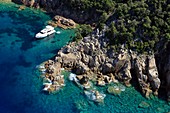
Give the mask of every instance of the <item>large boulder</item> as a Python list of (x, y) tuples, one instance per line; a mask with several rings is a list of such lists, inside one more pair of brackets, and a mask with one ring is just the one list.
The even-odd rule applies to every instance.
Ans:
[(81, 61), (77, 61), (76, 66), (74, 69), (75, 69), (75, 73), (78, 75), (82, 75), (88, 73), (90, 71), (89, 67), (82, 62)]
[(88, 66), (91, 68), (94, 67), (95, 60), (94, 60), (92, 56), (89, 56), (89, 62)]
[(62, 64), (61, 62), (62, 66), (62, 67), (70, 69), (74, 68), (75, 64), (77, 60), (75, 59), (77, 58), (74, 54), (70, 53), (68, 54), (60, 53), (61, 56), (60, 56), (62, 60)]

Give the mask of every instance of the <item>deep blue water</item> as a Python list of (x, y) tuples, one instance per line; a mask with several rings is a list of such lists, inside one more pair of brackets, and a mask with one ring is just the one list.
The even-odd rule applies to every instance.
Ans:
[[(0, 4), (0, 113), (80, 113), (78, 112), (87, 113), (131, 113), (142, 112), (151, 113), (159, 113), (166, 112), (170, 111), (170, 105), (166, 102), (157, 98), (155, 98), (148, 100), (141, 95), (140, 92), (136, 91), (134, 87), (126, 88), (126, 91), (119, 96), (115, 96), (108, 94), (107, 95), (103, 104), (97, 104), (93, 102), (88, 100), (83, 94), (83, 90), (79, 88), (73, 83), (68, 81), (66, 77), (66, 86), (61, 90), (58, 93), (49, 95), (42, 92), (42, 80), (36, 68), (36, 66), (45, 61), (55, 56), (58, 50), (65, 45), (70, 41), (70, 37), (74, 35), (74, 31), (70, 30), (64, 30), (57, 28), (55, 29), (61, 31), (61, 35), (56, 35), (52, 38), (48, 38), (40, 40), (35, 40), (34, 35), (45, 26), (46, 22), (51, 18), (43, 12), (27, 8), (23, 11), (19, 11), (15, 4)], [(147, 102), (151, 106), (147, 108), (141, 108), (137, 106), (143, 101)], [(105, 93), (106, 93), (106, 87), (98, 87), (98, 89)], [(67, 77), (68, 73), (65, 73)]]

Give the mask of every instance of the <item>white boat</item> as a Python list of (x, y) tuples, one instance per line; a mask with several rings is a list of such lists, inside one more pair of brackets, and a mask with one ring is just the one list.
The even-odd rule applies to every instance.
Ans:
[(49, 25), (48, 25), (38, 33), (35, 35), (35, 38), (39, 39), (44, 38), (55, 33), (56, 31), (53, 29), (55, 28)]

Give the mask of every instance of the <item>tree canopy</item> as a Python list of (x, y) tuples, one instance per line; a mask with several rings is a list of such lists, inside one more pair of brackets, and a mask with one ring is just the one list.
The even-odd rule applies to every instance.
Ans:
[[(170, 40), (170, 1), (168, 0), (66, 0), (62, 2), (65, 2), (71, 9), (75, 10), (79, 10), (82, 11), (89, 12), (93, 11), (95, 13), (99, 13), (100, 17), (98, 23), (99, 28), (102, 29), (105, 23), (106, 25), (106, 22), (109, 27), (109, 28), (106, 33), (107, 36), (110, 40), (110, 45), (114, 45), (114, 46), (118, 47), (123, 44), (127, 46), (124, 46), (131, 49), (135, 49), (140, 52), (153, 50), (155, 49), (156, 51), (155, 44), (156, 44), (161, 40)], [(85, 27), (82, 26), (83, 29), (88, 29), (84, 32), (80, 32), (84, 34), (85, 36), (89, 32), (89, 28), (84, 26)]]

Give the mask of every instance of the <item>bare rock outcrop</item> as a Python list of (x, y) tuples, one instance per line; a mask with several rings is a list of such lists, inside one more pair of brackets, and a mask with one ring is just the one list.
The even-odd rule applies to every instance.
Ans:
[(49, 61), (44, 62), (38, 66), (37, 66), (39, 69), (42, 75), (41, 76), (43, 79), (43, 84), (44, 86), (43, 91), (45, 91), (49, 93), (53, 93), (59, 90), (63, 87), (65, 86), (65, 84), (64, 75), (61, 75), (61, 64), (59, 62), (55, 62), (51, 60), (47, 60)]
[[(158, 94), (158, 90), (160, 86), (160, 80), (158, 77), (158, 72), (156, 64), (154, 55), (139, 55), (133, 51), (129, 51), (123, 48), (115, 53), (111, 50), (108, 50), (106, 45), (109, 41), (102, 36), (104, 35), (100, 35), (95, 38), (96, 34), (91, 35), (93, 36), (89, 36), (84, 38), (78, 43), (77, 44), (73, 42), (69, 44), (63, 48), (59, 51), (57, 56), (56, 59), (62, 59), (60, 60), (59, 60), (62, 66), (62, 67), (67, 68), (74, 70), (75, 73), (79, 75), (84, 75), (91, 76), (87, 74), (92, 73), (93, 73), (97, 76), (96, 80), (97, 84), (102, 86), (109, 83), (117, 81), (115, 79), (115, 78), (122, 82), (127, 86), (130, 86), (130, 82), (133, 76), (137, 76), (138, 81), (141, 89), (144, 95), (149, 98), (150, 94), (154, 93), (156, 95)], [(131, 69), (134, 69), (136, 73), (135, 75), (131, 75)]]
[(71, 19), (67, 19), (61, 16), (57, 15), (53, 18), (53, 20), (48, 22), (48, 24), (52, 25), (54, 27), (60, 27), (64, 29), (75, 28), (76, 28), (76, 23)]
[(114, 69), (115, 75), (118, 79), (122, 81), (128, 86), (130, 85), (130, 81), (132, 78), (130, 71), (131, 67), (130, 57), (127, 51), (128, 50), (121, 50), (117, 57), (115, 61), (115, 67), (114, 65), (115, 71)]
[(146, 56), (148, 55), (138, 55), (134, 60), (134, 68), (136, 72), (139, 84), (140, 84), (140, 87), (144, 95), (149, 98), (149, 95), (152, 94), (153, 91), (155, 95), (158, 95), (158, 90), (160, 86), (160, 79), (158, 77), (158, 73), (155, 61), (154, 55)]
[[(149, 98), (150, 94), (154, 93), (156, 95), (158, 94), (158, 90), (160, 86), (160, 80), (158, 77), (158, 73), (155, 61), (155, 59), (154, 55), (138, 55), (137, 53), (124, 49), (124, 46), (119, 52), (118, 50), (115, 54), (112, 50), (108, 50), (106, 45), (109, 41), (102, 36), (102, 35), (95, 38), (93, 37), (97, 36), (93, 34), (92, 36), (88, 36), (83, 39), (78, 43), (73, 42), (61, 49), (56, 57), (56, 61), (61, 63), (62, 67), (72, 70), (78, 75), (87, 75), (90, 79), (93, 72), (97, 76), (96, 81), (97, 85), (103, 86), (103, 85), (111, 83), (116, 81), (115, 78), (122, 82), (123, 83), (127, 86), (130, 86), (130, 82), (133, 76), (137, 76), (138, 81), (141, 89), (144, 95)], [(131, 75), (131, 69), (134, 69), (136, 73), (135, 75)]]

